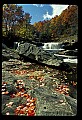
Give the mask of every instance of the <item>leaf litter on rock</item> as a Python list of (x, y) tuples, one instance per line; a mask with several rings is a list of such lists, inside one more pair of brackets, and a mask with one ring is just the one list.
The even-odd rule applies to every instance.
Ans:
[[(44, 81), (45, 79), (44, 79), (44, 76), (46, 76), (47, 73), (49, 76), (52, 76), (54, 79), (56, 76), (60, 77), (60, 76), (63, 76), (63, 78), (66, 78), (67, 80), (66, 75), (64, 75), (65, 73), (64, 71), (63, 74), (61, 73), (58, 70), (56, 70), (55, 69), (53, 70), (50, 68), (45, 66), (45, 67), (43, 67), (39, 65), (36, 65), (31, 63), (31, 64), (29, 64), (27, 63), (26, 65), (30, 67), (28, 67), (28, 70), (25, 69), (26, 70), (22, 69), (22, 66), (21, 69), (18, 70), (15, 70), (13, 68), (12, 75), (13, 73), (19, 76), (19, 75), (23, 75), (24, 76), (24, 75), (29, 73), (30, 75), (29, 75), (29, 79), (28, 80), (32, 80), (32, 79), (38, 80), (38, 81), (44, 81), (45, 82), (45, 81)], [(23, 107), (23, 111), (22, 110), (17, 112), (16, 114), (18, 115), (24, 115), (24, 112), (26, 110), (25, 115), (27, 115), (27, 116), (32, 116), (32, 115), (35, 115), (35, 111), (33, 109), (37, 108), (35, 107), (36, 106), (36, 104), (33, 106), (33, 104), (30, 104), (30, 102), (32, 99), (30, 99), (28, 100), (28, 94), (27, 93), (24, 93), (25, 90), (22, 88), (23, 86), (21, 86), (21, 88), (19, 86), (18, 89), (20, 89), (19, 92), (16, 93), (16, 94), (11, 94), (11, 98), (13, 99), (14, 97), (18, 97), (19, 96), (19, 97), (26, 97), (27, 98), (27, 103), (26, 103), (26, 106)], [(63, 94), (66, 94), (69, 95), (69, 94), (65, 93), (66, 89), (68, 89), (68, 91), (70, 90), (68, 88), (66, 88), (64, 86), (62, 87), (61, 85), (57, 87), (56, 91), (58, 89), (58, 92), (60, 92), (62, 94), (63, 93)], [(32, 76), (32, 72), (36, 73), (35, 71), (42, 71), (44, 73), (43, 76), (41, 74), (40, 72), (37, 72), (37, 75), (34, 74), (34, 76)], [(64, 79), (61, 79), (62, 82), (65, 82), (65, 80)], [(75, 85), (76, 83), (74, 84), (74, 83), (71, 83)], [(62, 102), (63, 105), (65, 104)], [(29, 108), (29, 106), (32, 108)], [(32, 105), (31, 107), (30, 105)], [(27, 108), (29, 108), (29, 110)], [(30, 109), (32, 109), (31, 111)], [(68, 85), (70, 85), (68, 84)], [(64, 75), (64, 76), (63, 75)], [(41, 87), (41, 86), (40, 86)], [(22, 89), (22, 90), (21, 89)], [(30, 95), (29, 95), (30, 96)], [(20, 106), (20, 105), (19, 105)], [(32, 110), (33, 110), (33, 111)], [(28, 111), (28, 112), (27, 112)]]
[[(36, 98), (31, 97), (28, 93), (24, 93), (24, 92), (23, 88), (22, 90), (13, 95), (13, 94), (10, 96), (14, 96), (12, 98), (20, 96), (18, 97), (25, 97), (27, 100), (26, 104), (24, 105), (23, 104), (19, 105), (14, 111), (16, 116), (17, 115), (21, 115), (34, 116), (35, 114), (35, 107), (36, 103), (34, 102), (36, 102)], [(10, 102), (6, 104), (6, 107), (10, 107), (11, 108), (14, 103), (15, 102)], [(17, 80), (17, 83), (21, 82), (22, 84), (23, 80)], [(6, 112), (8, 113), (4, 113), (7, 115), (9, 115), (9, 112)], [(27, 105), (28, 102), (30, 104)], [(20, 106), (22, 105), (22, 109)], [(26, 110), (27, 110), (27, 111), (26, 112)]]

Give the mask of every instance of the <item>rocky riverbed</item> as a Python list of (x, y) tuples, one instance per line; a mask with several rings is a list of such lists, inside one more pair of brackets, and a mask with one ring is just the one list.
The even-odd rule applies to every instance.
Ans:
[(5, 115), (12, 115), (35, 116), (75, 116), (77, 113), (77, 75), (76, 70), (74, 74), (72, 71), (68, 72), (60, 70), (53, 68), (48, 67), (50, 66), (42, 65), (28, 61), (26, 62), (21, 60), (13, 59), (10, 58), (10, 59), (6, 61), (6, 60), (2, 62), (2, 105), (2, 114)]

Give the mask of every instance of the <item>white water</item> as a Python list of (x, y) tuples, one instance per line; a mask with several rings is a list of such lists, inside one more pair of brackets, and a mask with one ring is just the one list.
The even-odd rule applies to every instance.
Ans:
[(44, 46), (42, 48), (45, 50), (65, 50), (61, 48), (63, 47), (61, 43), (44, 43)]
[(74, 63), (78, 63), (77, 59), (63, 59), (64, 62)]
[(14, 42), (14, 49), (18, 49), (16, 48), (19, 47), (20, 43), (18, 42)]

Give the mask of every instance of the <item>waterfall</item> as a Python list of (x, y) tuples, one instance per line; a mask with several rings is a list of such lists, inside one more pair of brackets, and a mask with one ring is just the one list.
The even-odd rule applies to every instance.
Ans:
[(51, 45), (51, 49), (60, 49), (60, 44), (56, 43), (52, 44)]
[(18, 49), (16, 48), (19, 47), (20, 43), (21, 42), (14, 42), (14, 49)]
[(68, 59), (63, 59), (64, 62), (74, 63), (78, 63), (78, 60), (76, 59), (70, 59), (66, 58)]
[(43, 49), (44, 49), (47, 50), (45, 49), (52, 50), (57, 50), (62, 49), (62, 43), (54, 43), (50, 42), (52, 43), (44, 43)]

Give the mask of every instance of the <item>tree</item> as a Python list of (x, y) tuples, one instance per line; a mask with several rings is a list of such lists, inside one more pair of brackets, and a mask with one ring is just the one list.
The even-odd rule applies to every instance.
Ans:
[(6, 31), (6, 36), (8, 33), (8, 31), (15, 31), (14, 28), (14, 26), (16, 22), (16, 17), (15, 13), (17, 8), (17, 5), (13, 4), (4, 4), (3, 7), (3, 22), (4, 28)]
[(66, 36), (78, 34), (78, 6), (76, 5), (70, 5), (66, 8), (68, 9), (63, 10), (61, 14), (59, 16), (57, 15), (53, 18), (50, 20), (42, 21), (41, 23), (41, 21), (37, 23), (34, 24), (35, 29), (36, 28), (40, 35), (40, 40), (41, 38), (45, 40), (45, 39), (49, 40), (50, 38), (50, 41), (53, 40), (55, 41), (55, 38), (59, 38), (63, 35), (64, 37), (64, 35)]
[(15, 34), (20, 28), (25, 26), (27, 30), (27, 26), (29, 25), (31, 18), (30, 14), (29, 13), (25, 13), (24, 15), (24, 12), (22, 8), (22, 6), (18, 6), (15, 4), (4, 4), (3, 7), (3, 17), (2, 15), (3, 19), (3, 22), (2, 20), (3, 26), (3, 32), (5, 30), (7, 36), (8, 32), (13, 32)]

